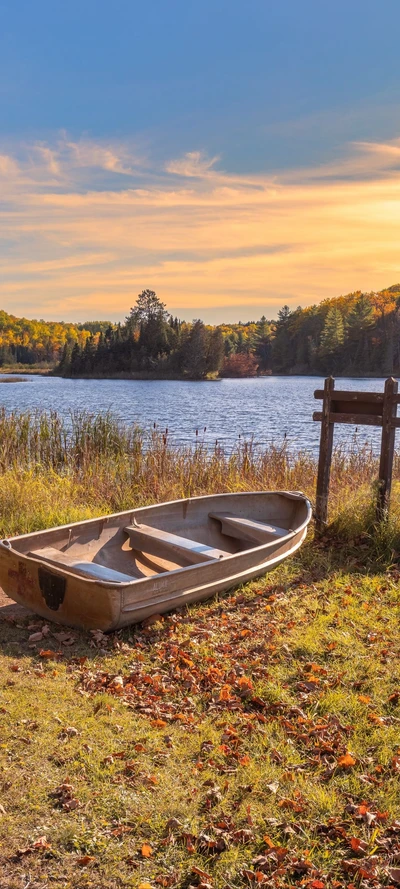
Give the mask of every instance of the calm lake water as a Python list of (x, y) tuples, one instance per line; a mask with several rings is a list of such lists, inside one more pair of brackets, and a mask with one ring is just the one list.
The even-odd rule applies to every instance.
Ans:
[[(121, 420), (136, 423), (147, 430), (155, 423), (163, 430), (167, 427), (172, 440), (186, 444), (195, 443), (197, 428), (201, 439), (211, 447), (217, 441), (228, 449), (237, 444), (238, 438), (253, 439), (260, 446), (273, 442), (280, 445), (286, 436), (291, 450), (305, 449), (317, 452), (319, 439), (319, 424), (312, 421), (313, 411), (320, 409), (321, 402), (317, 402), (313, 396), (314, 389), (323, 387), (323, 377), (265, 377), (253, 379), (233, 379), (210, 382), (104, 380), (67, 380), (54, 377), (27, 376), (25, 382), (0, 385), (0, 404), (11, 410), (57, 409), (64, 416), (70, 415), (71, 411), (111, 412)], [(341, 379), (336, 382), (336, 388), (383, 391), (384, 379)], [(377, 447), (381, 432), (370, 427), (360, 427), (356, 434), (358, 443), (371, 442)], [(350, 444), (355, 433), (353, 427), (342, 426), (335, 429), (335, 442)]]

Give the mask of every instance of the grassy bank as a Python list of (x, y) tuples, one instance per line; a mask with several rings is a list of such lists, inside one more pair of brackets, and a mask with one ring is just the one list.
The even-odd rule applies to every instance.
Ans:
[[(386, 529), (373, 529), (371, 508), (377, 465), (367, 450), (334, 455), (331, 512), (334, 524), (320, 544), (310, 538), (296, 558), (268, 577), (216, 600), (167, 616), (162, 621), (109, 636), (71, 632), (36, 618), (0, 616), (0, 886), (9, 889), (84, 889), (237, 888), (254, 886), (329, 889), (399, 886), (400, 664), (397, 536), (400, 525), (400, 486), (396, 480), (391, 521)], [(303, 489), (314, 498), (316, 463), (307, 453), (290, 457), (285, 448), (260, 452), (249, 444), (227, 453), (217, 446), (211, 454), (203, 446), (175, 449), (166, 435), (122, 427), (110, 417), (75, 416), (67, 429), (56, 415), (0, 417), (0, 516), (1, 536), (159, 500), (214, 491), (277, 488)]]
[[(218, 443), (210, 451), (198, 435), (190, 447), (175, 445), (166, 431), (143, 432), (137, 425), (123, 425), (110, 415), (73, 414), (66, 421), (57, 413), (7, 413), (0, 409), (0, 534), (4, 536), (160, 501), (215, 492), (246, 490), (290, 489), (304, 491), (313, 501), (317, 468), (316, 459), (307, 451), (291, 454), (286, 444), (261, 448), (251, 441), (238, 441), (234, 448), (225, 448)], [(378, 468), (377, 459), (368, 447), (355, 447), (346, 450), (336, 449), (333, 461), (330, 506), (330, 516), (343, 531), (353, 537), (367, 528), (375, 493), (374, 489)], [(400, 512), (400, 455), (395, 458), (391, 530), (395, 533)]]
[(13, 363), (15, 364), (3, 365), (0, 368), (0, 376), (6, 374), (12, 374), (37, 375), (47, 375), (51, 374), (55, 367), (54, 363), (43, 363), (33, 364)]
[(307, 545), (297, 560), (267, 579), (216, 601), (170, 616), (148, 628), (136, 628), (111, 637), (65, 632), (40, 620), (0, 621), (0, 708), (2, 724), (0, 751), (0, 850), (1, 885), (8, 889), (86, 887), (180, 887), (306, 886), (312, 889), (398, 885), (400, 709), (398, 574), (392, 570), (367, 573), (369, 546), (338, 550), (325, 544), (322, 549)]

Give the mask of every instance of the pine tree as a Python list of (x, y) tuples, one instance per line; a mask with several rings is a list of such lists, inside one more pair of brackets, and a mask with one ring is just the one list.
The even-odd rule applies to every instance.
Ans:
[(335, 353), (344, 341), (344, 324), (342, 314), (338, 308), (332, 307), (328, 312), (325, 322), (320, 341), (320, 354), (324, 356), (329, 356)]
[(286, 305), (278, 312), (278, 319), (276, 323), (275, 338), (273, 344), (273, 357), (276, 369), (280, 371), (284, 371), (289, 369), (293, 358), (291, 346), (290, 328), (291, 314), (290, 308)]
[(201, 320), (195, 320), (185, 343), (184, 351), (183, 368), (188, 377), (195, 380), (204, 379), (208, 372), (209, 338), (208, 332), (204, 324)]
[(264, 315), (262, 317), (258, 323), (254, 343), (254, 351), (255, 355), (258, 360), (259, 368), (262, 372), (270, 368), (272, 355), (271, 328)]
[(370, 364), (369, 334), (374, 322), (374, 310), (368, 294), (361, 294), (354, 305), (347, 318), (346, 329), (347, 337), (346, 352), (347, 362), (350, 369), (354, 368), (358, 371), (371, 369)]
[(75, 343), (72, 350), (70, 362), (70, 374), (73, 376), (78, 374), (81, 370), (81, 349), (77, 341)]
[(167, 316), (166, 305), (159, 299), (154, 291), (147, 289), (139, 294), (135, 305), (131, 308), (130, 313), (126, 320), (126, 324), (132, 329), (138, 327), (142, 324), (147, 324), (150, 320), (159, 319), (166, 322)]
[(209, 336), (209, 342), (207, 366), (207, 373), (218, 373), (221, 369), (224, 359), (224, 342), (221, 330), (217, 326)]
[(60, 361), (56, 369), (56, 373), (62, 376), (69, 373), (71, 360), (72, 349), (72, 345), (70, 341), (67, 341), (64, 345)]

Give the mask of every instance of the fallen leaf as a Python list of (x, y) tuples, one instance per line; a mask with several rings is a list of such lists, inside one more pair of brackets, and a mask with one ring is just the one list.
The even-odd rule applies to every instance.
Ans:
[(86, 855), (77, 859), (77, 864), (82, 867), (86, 866), (92, 862), (96, 860), (94, 856)]
[(272, 782), (274, 783), (267, 784), (266, 787), (271, 793), (275, 794), (278, 792), (279, 786), (278, 782)]
[(141, 853), (142, 857), (147, 858), (151, 857), (153, 853), (152, 847), (148, 844), (144, 842), (141, 849)]
[(39, 652), (39, 656), (44, 659), (55, 659), (61, 655), (62, 655), (62, 652), (60, 651), (57, 652), (50, 649), (41, 649)]
[(192, 870), (192, 873), (200, 877), (202, 880), (207, 881), (212, 881), (212, 877), (206, 872), (202, 870), (196, 866), (193, 866), (191, 870)]
[(125, 825), (121, 825), (110, 832), (112, 835), (117, 837), (121, 836), (126, 833), (132, 832), (134, 828)]
[(368, 704), (371, 703), (371, 697), (367, 695), (360, 694), (359, 696), (358, 694), (358, 700), (362, 703)]
[[(76, 640), (72, 634), (61, 631), (57, 633), (55, 632), (52, 633), (53, 637), (61, 644), (68, 646), (73, 645)], [(44, 633), (44, 629), (43, 627), (42, 633)]]
[(338, 766), (345, 768), (350, 768), (356, 765), (356, 760), (348, 751), (347, 753), (339, 757), (337, 761)]
[(351, 837), (350, 844), (351, 848), (354, 852), (364, 854), (368, 849), (368, 843), (356, 837)]
[(47, 840), (46, 836), (40, 836), (33, 844), (33, 848), (36, 849), (47, 849), (51, 848), (51, 844), (47, 842)]

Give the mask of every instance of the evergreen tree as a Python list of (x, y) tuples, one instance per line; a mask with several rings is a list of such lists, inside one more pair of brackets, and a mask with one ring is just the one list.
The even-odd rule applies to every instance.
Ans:
[(224, 359), (224, 342), (221, 330), (217, 326), (209, 336), (209, 342), (207, 366), (207, 373), (218, 373), (221, 369)]
[(208, 372), (209, 350), (209, 337), (208, 332), (204, 324), (201, 320), (195, 320), (184, 345), (183, 371), (192, 379), (197, 380), (204, 379)]
[(290, 368), (291, 361), (293, 357), (291, 346), (290, 328), (291, 312), (289, 308), (286, 304), (278, 313), (278, 319), (276, 323), (275, 338), (273, 344), (273, 358), (275, 366), (278, 371), (284, 371)]
[(81, 372), (81, 348), (76, 341), (72, 350), (70, 364), (70, 372), (72, 376), (77, 375)]
[(258, 360), (259, 369), (262, 371), (268, 370), (271, 365), (272, 353), (271, 330), (270, 326), (264, 315), (257, 324), (257, 329), (254, 341), (254, 349), (253, 349), (255, 356)]
[(70, 342), (66, 342), (63, 348), (62, 356), (58, 365), (56, 369), (56, 373), (62, 376), (68, 373), (70, 368), (71, 358), (73, 348)]
[(81, 360), (81, 372), (89, 374), (95, 370), (95, 347), (94, 338), (91, 336), (86, 339)]
[(374, 323), (374, 311), (368, 294), (361, 294), (350, 311), (347, 317), (346, 330), (347, 335), (346, 350), (346, 361), (350, 370), (355, 369), (359, 372), (361, 370), (367, 370), (370, 363), (369, 336), (370, 329)]
[(219, 372), (224, 362), (223, 373), (249, 375), (270, 369), (275, 372), (303, 372), (391, 373), (400, 371), (400, 286), (395, 285), (379, 293), (362, 294), (360, 290), (344, 296), (324, 300), (317, 305), (291, 311), (287, 305), (279, 311), (277, 321), (267, 321), (264, 315), (259, 321), (206, 327), (199, 319), (190, 325), (167, 314), (165, 306), (152, 290), (143, 291), (124, 324), (113, 325), (105, 322), (88, 323), (84, 331), (77, 325), (65, 325), (61, 323), (32, 322), (10, 316), (0, 310), (0, 364), (19, 360), (25, 363), (58, 359), (58, 372), (64, 374), (150, 371), (159, 376), (176, 373), (195, 379), (204, 379), (208, 373)]
[(344, 324), (342, 314), (338, 308), (332, 307), (328, 312), (323, 330), (321, 335), (320, 346), (320, 356), (331, 358), (343, 344), (344, 340)]
[(126, 320), (128, 326), (132, 329), (134, 329), (142, 324), (146, 324), (151, 320), (158, 318), (165, 322), (167, 318), (167, 313), (165, 304), (159, 299), (154, 291), (147, 289), (139, 294), (135, 305), (131, 308), (130, 313)]

